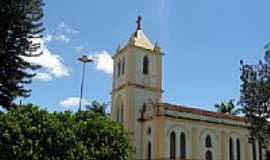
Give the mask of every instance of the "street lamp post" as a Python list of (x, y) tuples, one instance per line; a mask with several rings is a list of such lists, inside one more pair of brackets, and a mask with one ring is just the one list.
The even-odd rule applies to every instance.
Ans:
[(84, 82), (85, 68), (86, 63), (94, 62), (92, 61), (94, 60), (89, 58), (85, 55), (83, 55), (79, 58), (78, 59), (79, 61), (83, 63), (83, 64), (82, 79), (80, 93), (79, 107), (79, 111), (81, 111), (82, 100), (83, 92)]

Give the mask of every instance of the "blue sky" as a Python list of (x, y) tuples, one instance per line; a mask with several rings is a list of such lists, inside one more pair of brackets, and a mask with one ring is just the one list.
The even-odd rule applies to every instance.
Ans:
[(263, 47), (270, 39), (270, 24), (269, 19), (270, 11), (270, 0), (258, 0), (254, 1), (248, 0), (174, 0), (119, 0), (115, 1), (95, 0), (88, 1), (84, 0), (69, 1), (59, 0), (46, 0), (44, 23), (46, 28), (45, 37), (41, 41), (43, 45), (42, 51), (46, 54), (38, 60), (31, 60), (44, 66), (39, 75), (28, 88), (32, 88), (32, 97), (21, 99), (23, 103), (32, 102), (40, 105), (51, 111), (54, 110), (77, 109), (76, 101), (79, 94), (82, 66), (76, 59), (82, 54), (91, 55), (98, 61), (94, 64), (89, 64), (87, 68), (84, 95), (86, 103), (95, 100), (106, 102), (110, 101), (111, 82), (112, 76), (110, 68), (111, 60), (107, 54), (112, 55), (119, 44), (126, 42), (135, 29), (135, 22), (137, 15), (141, 15), (143, 19), (143, 29), (147, 36), (154, 42), (158, 42), (166, 54), (163, 58), (163, 87), (165, 91), (162, 101), (213, 110), (214, 103), (226, 100), (239, 98), (239, 62), (241, 58), (248, 63), (256, 63), (263, 55)]

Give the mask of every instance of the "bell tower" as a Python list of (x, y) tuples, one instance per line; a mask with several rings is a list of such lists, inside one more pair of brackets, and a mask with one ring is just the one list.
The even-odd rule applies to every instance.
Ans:
[(135, 32), (131, 36), (128, 42), (123, 46), (119, 46), (116, 51), (113, 57), (114, 65), (113, 72), (112, 99), (111, 115), (112, 119), (118, 122), (123, 124), (130, 134), (130, 138), (132, 142), (136, 147), (136, 151), (135, 158), (141, 158), (142, 149), (141, 147), (143, 139), (141, 129), (142, 131), (142, 123), (138, 119), (140, 118), (143, 107), (153, 107), (155, 103), (161, 102), (162, 92), (162, 55), (160, 47), (157, 44), (153, 45), (143, 32), (141, 24), (142, 19), (139, 15), (136, 22), (137, 26)]

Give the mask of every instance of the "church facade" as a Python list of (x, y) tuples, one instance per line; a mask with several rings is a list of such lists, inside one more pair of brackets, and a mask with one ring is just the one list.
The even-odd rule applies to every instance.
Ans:
[(123, 124), (130, 134), (130, 139), (136, 148), (135, 159), (145, 160), (152, 159), (158, 160), (169, 159), (204, 160), (262, 160), (263, 151), (257, 141), (250, 142), (248, 126), (243, 118), (239, 117), (195, 108), (172, 104), (162, 102), (162, 61), (163, 55), (161, 49), (158, 44), (154, 44), (147, 38), (142, 29), (140, 22), (141, 18), (139, 17), (137, 23), (137, 29), (131, 36), (126, 45), (118, 47), (116, 52), (113, 57), (114, 65), (112, 92), (112, 99), (111, 118), (116, 121)]

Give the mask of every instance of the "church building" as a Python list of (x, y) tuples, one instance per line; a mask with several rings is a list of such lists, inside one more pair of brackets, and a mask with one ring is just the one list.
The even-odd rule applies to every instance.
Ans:
[(138, 17), (136, 30), (125, 45), (118, 47), (113, 57), (114, 65), (112, 92), (112, 99), (111, 118), (116, 121), (123, 124), (130, 134), (130, 139), (136, 149), (135, 159), (142, 160), (148, 160), (152, 159), (157, 160), (178, 160), (182, 159), (189, 160), (262, 160), (263, 152), (258, 142), (250, 140), (249, 135), (248, 125), (243, 118), (236, 116), (179, 105), (166, 103), (162, 102), (162, 64), (163, 54), (158, 44), (153, 44), (144, 33), (141, 24), (141, 17)]

